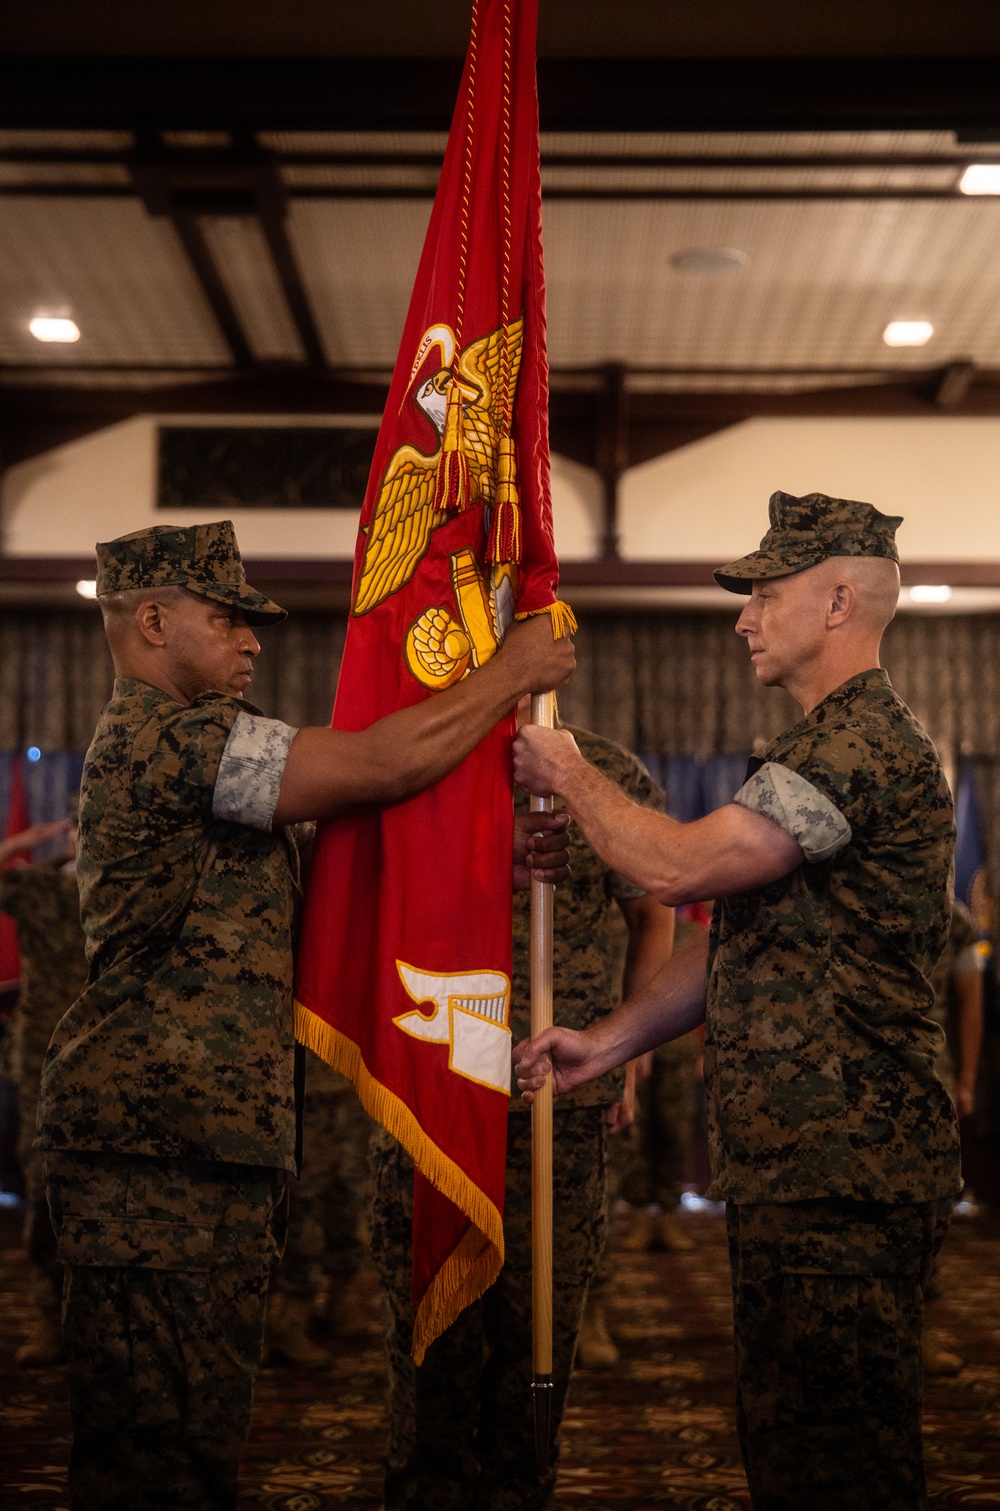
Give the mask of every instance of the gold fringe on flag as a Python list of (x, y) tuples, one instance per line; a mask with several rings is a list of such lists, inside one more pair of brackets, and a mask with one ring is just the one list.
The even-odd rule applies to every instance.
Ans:
[(492, 564), (519, 564), (521, 560), (521, 524), (514, 444), (512, 436), (504, 435), (499, 439), (498, 456), (498, 476), (491, 531), (485, 559)]
[(464, 1171), (429, 1138), (406, 1103), (371, 1075), (355, 1043), (296, 999), (295, 1006), (295, 1038), (353, 1082), (364, 1109), (400, 1142), (422, 1174), (466, 1215), (472, 1224), (435, 1276), (415, 1315), (412, 1354), (419, 1366), (430, 1343), (496, 1280), (504, 1261), (503, 1221), (497, 1208)]
[(453, 513), (466, 509), (471, 499), (471, 488), (469, 462), (464, 446), (462, 431), (462, 390), (453, 376), (448, 385), (446, 403), (445, 427), (436, 478), (434, 504), (436, 510)]
[(576, 632), (578, 625), (574, 612), (568, 604), (559, 599), (546, 607), (516, 614), (515, 618), (520, 621), (543, 614), (548, 614), (551, 619), (554, 639), (563, 638)]

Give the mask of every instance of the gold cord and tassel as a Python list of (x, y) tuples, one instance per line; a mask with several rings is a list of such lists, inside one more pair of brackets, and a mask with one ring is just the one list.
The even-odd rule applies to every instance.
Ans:
[(520, 564), (522, 551), (520, 507), (516, 476), (516, 464), (513, 437), (506, 435), (500, 438), (498, 448), (498, 476), (491, 529), (485, 560), (492, 564)]
[(563, 638), (576, 632), (578, 625), (575, 615), (570, 606), (561, 600), (557, 600), (551, 604), (542, 608), (516, 614), (515, 619), (520, 621), (543, 614), (548, 614), (551, 620), (554, 639)]
[(447, 388), (445, 427), (435, 486), (434, 506), (436, 510), (456, 514), (468, 507), (471, 495), (471, 485), (469, 463), (463, 440), (462, 392), (459, 384), (453, 377)]

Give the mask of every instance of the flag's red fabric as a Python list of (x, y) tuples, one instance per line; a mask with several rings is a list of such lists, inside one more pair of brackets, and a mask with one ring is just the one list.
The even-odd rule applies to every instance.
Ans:
[[(360, 526), (350, 619), (334, 715), (335, 727), (356, 730), (453, 685), (492, 655), (513, 615), (552, 611), (555, 628), (562, 629), (551, 523), (535, 53), (537, 0), (477, 0), (459, 99), (376, 450)], [(298, 965), (297, 1036), (353, 1078), (365, 1106), (410, 1150), (416, 1165), (413, 1230), (415, 1357), (494, 1279), (501, 1265), (506, 1123), (510, 1080), (509, 987), (511, 952), (512, 785), (510, 755), (513, 719), (506, 719), (446, 780), (409, 802), (322, 825), (315, 849)]]
[[(12, 761), (8, 804), (4, 830), (4, 838), (10, 838), (21, 833), (29, 827), (29, 817), (21, 756), (15, 756)], [(14, 982), (20, 977), (20, 958), (14, 921), (8, 914), (0, 913), (0, 983)], [(4, 869), (22, 862), (23, 857), (13, 855), (5, 864)]]

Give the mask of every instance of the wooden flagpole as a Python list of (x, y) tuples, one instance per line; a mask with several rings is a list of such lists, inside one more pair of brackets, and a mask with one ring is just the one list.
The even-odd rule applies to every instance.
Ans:
[[(551, 1445), (552, 1357), (552, 1267), (553, 1245), (552, 1084), (549, 1078), (532, 1102), (532, 1392), (536, 1451), (539, 1474), (548, 1471)], [(533, 881), (531, 889), (530, 946), (531, 974), (530, 1025), (533, 1038), (553, 1023), (553, 884)], [(555, 693), (532, 695), (530, 722), (550, 728), (555, 726)], [(552, 797), (531, 797), (531, 812), (549, 812), (553, 806)]]

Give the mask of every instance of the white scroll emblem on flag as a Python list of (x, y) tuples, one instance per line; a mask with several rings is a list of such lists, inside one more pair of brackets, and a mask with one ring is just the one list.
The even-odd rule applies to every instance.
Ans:
[(489, 970), (465, 973), (428, 973), (397, 959), (396, 966), (405, 991), (417, 1004), (432, 1003), (435, 1009), (429, 1016), (414, 1010), (392, 1020), (404, 1032), (425, 1042), (449, 1045), (449, 1068), (465, 1078), (507, 1094), (511, 1087), (511, 1035), (508, 1025), (510, 982), (505, 973)]

